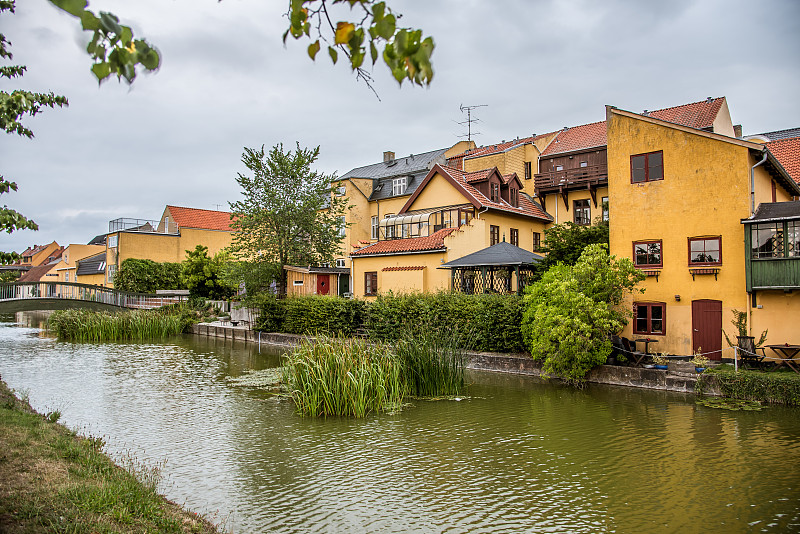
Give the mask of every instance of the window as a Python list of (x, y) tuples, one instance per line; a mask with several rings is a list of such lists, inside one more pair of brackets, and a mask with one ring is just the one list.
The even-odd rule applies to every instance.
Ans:
[(113, 283), (114, 278), (117, 268), (118, 267), (114, 264), (115, 265), (108, 265), (107, 283)]
[(540, 250), (541, 240), (541, 234), (538, 232), (533, 232), (533, 244), (532, 249), (535, 253), (536, 252)]
[(800, 221), (792, 221), (787, 223), (787, 235), (788, 247), (787, 251), (789, 257), (800, 257)]
[(346, 193), (346, 186), (343, 185), (338, 187), (335, 190), (335, 195), (338, 196), (344, 196)]
[(532, 163), (530, 162), (524, 162), (524, 175), (525, 179), (531, 179), (532, 175)]
[(563, 165), (555, 165), (555, 171), (563, 171)]
[(639, 183), (659, 180), (663, 180), (663, 151), (659, 151), (650, 153), (631, 156), (631, 183)]
[(634, 304), (634, 325), (633, 329), (635, 334), (656, 335), (665, 335), (665, 315), (666, 303), (648, 303), (638, 302)]
[(490, 225), (490, 246), (499, 243), (499, 226), (494, 225)]
[(403, 177), (399, 178), (394, 178), (392, 181), (392, 195), (400, 195), (404, 193), (406, 189), (407, 185), (407, 177)]
[(751, 232), (752, 244), (752, 258), (778, 258), (785, 257), (783, 223), (777, 221), (776, 223), (756, 224), (752, 225)]
[(372, 296), (377, 295), (377, 272), (365, 272), (365, 290), (364, 292), (365, 296)]
[(662, 243), (659, 239), (658, 241), (650, 241), (634, 242), (634, 263), (636, 267), (653, 268), (658, 267), (662, 267)]
[(515, 246), (519, 247), (519, 230), (511, 227), (510, 232), (510, 243)]
[(71, 273), (67, 272), (65, 274), (65, 282), (69, 282), (70, 274)]
[(717, 265), (721, 264), (721, 237), (711, 237), (707, 238), (689, 238), (689, 265)]
[(116, 248), (118, 245), (118, 236), (116, 233), (115, 235), (109, 236), (108, 239), (108, 247), (111, 248)]
[(340, 216), (339, 219), (339, 237), (344, 238), (346, 235), (346, 228), (347, 228), (345, 216)]
[(602, 221), (609, 221), (609, 197), (602, 197), (601, 201), (602, 205)]
[(584, 161), (582, 161), (579, 163), (579, 167), (581, 168), (585, 168), (588, 167), (588, 162)]
[(339, 268), (346, 268), (346, 260), (341, 258), (337, 259), (336, 260), (336, 267)]
[(495, 183), (491, 183), (490, 186), (490, 197), (492, 201), (497, 202), (499, 199), (499, 184)]
[(303, 280), (295, 280), (294, 279), (293, 284), (294, 287), (303, 286), (304, 284)]
[(511, 206), (516, 207), (518, 207), (518, 190), (515, 188), (510, 188), (509, 192), (510, 196), (510, 202)]
[(378, 216), (372, 216), (371, 219), (371, 239), (379, 239), (379, 221)]
[(578, 225), (591, 225), (591, 212), (588, 198), (582, 200), (574, 200), (573, 205), (574, 223)]

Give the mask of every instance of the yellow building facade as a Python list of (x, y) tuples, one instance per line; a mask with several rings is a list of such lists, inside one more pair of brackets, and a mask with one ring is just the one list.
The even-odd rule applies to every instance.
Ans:
[(651, 351), (684, 354), (700, 351), (715, 359), (733, 357), (723, 340), (722, 328), (731, 333), (732, 309), (749, 311), (753, 330), (769, 325), (770, 333), (783, 342), (800, 343), (800, 331), (783, 314), (789, 313), (800, 318), (800, 298), (780, 295), (767, 297), (780, 301), (761, 308), (751, 307), (753, 297), (746, 292), (744, 228), (741, 221), (750, 217), (759, 204), (792, 200), (800, 189), (762, 145), (609, 107), (607, 111), (608, 163), (608, 184), (613, 212), (610, 227), (610, 250), (613, 255), (631, 259), (648, 278), (640, 285), (646, 291), (629, 299), (625, 305), (635, 314), (622, 334), (628, 338), (652, 338)]
[(61, 256), (61, 260), (54, 269), (58, 277), (58, 282), (77, 282), (77, 276), (76, 272), (78, 262), (88, 257), (95, 255), (104, 251), (106, 247), (102, 245), (69, 244), (64, 250)]

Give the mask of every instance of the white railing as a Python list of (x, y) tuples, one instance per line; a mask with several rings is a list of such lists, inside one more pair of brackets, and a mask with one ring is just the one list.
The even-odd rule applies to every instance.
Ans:
[(109, 288), (85, 284), (65, 282), (24, 282), (0, 284), (0, 302), (7, 301), (41, 299), (62, 299), (91, 302), (127, 308), (142, 309), (151, 309), (185, 301), (189, 298), (184, 295), (159, 295), (128, 293)]

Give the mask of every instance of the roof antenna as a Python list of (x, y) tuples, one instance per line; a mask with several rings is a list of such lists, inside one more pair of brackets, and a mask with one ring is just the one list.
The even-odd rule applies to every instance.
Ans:
[[(472, 142), (472, 137), (473, 133), (471, 129), (472, 123), (481, 121), (476, 118), (472, 119), (471, 114), (472, 110), (481, 107), (488, 107), (488, 105), (478, 105), (466, 106), (461, 104), (459, 108), (462, 113), (465, 111), (467, 112), (467, 121), (458, 122), (458, 124), (465, 125), (466, 123), (469, 132), (465, 135), (461, 135), (458, 137), (466, 137), (468, 141)], [(479, 132), (474, 132), (475, 136), (481, 133)]]

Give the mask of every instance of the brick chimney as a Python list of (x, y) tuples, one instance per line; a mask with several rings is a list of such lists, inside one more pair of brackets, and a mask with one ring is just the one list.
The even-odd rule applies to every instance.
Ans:
[(390, 162), (394, 160), (395, 158), (395, 153), (391, 151), (384, 151), (383, 155), (383, 159), (384, 163)]
[(742, 132), (743, 134), (742, 125), (740, 124), (733, 126), (734, 132), (734, 137), (738, 138), (742, 138)]

